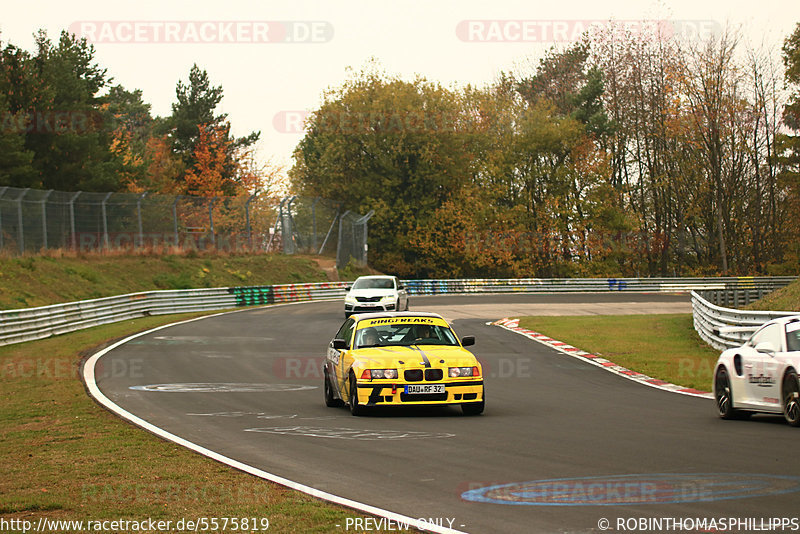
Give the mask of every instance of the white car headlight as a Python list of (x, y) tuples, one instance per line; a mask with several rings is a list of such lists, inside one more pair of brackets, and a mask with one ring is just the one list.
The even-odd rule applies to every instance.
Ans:
[(395, 300), (395, 296), (393, 295), (387, 295), (381, 298), (381, 302), (389, 301), (393, 301)]
[(348, 295), (348, 296), (345, 297), (345, 303), (351, 304), (355, 304), (357, 302), (356, 298)]

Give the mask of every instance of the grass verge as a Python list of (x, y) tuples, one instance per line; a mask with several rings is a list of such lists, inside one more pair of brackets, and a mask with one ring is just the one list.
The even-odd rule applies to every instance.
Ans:
[(313, 257), (281, 254), (215, 255), (210, 253), (162, 254), (139, 254), (48, 256), (0, 257), (0, 310), (26, 308), (151, 290), (246, 286), (327, 281), (328, 279)]
[(770, 293), (761, 299), (745, 307), (746, 309), (768, 311), (791, 311), (800, 312), (800, 279), (784, 287)]
[(37, 521), (41, 517), (57, 520), (114, 520), (122, 518), (137, 521), (149, 518), (176, 521), (185, 518), (212, 517), (269, 518), (269, 532), (330, 532), (347, 519), (365, 516), (250, 476), (158, 438), (119, 419), (89, 398), (78, 376), (80, 360), (113, 340), (163, 324), (202, 315), (197, 313), (164, 317), (152, 317), (122, 322), (28, 343), (0, 347), (0, 473), (0, 519)]
[(668, 382), (705, 391), (710, 391), (713, 369), (719, 353), (704, 342), (694, 331), (691, 314), (627, 315), (555, 317), (546, 316), (524, 317), (520, 319), (520, 326), (546, 335), (608, 359), (622, 366)]

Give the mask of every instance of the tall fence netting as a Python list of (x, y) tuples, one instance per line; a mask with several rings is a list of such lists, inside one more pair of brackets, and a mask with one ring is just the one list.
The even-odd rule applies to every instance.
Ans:
[(47, 249), (75, 250), (85, 252), (170, 246), (182, 249), (212, 249), (234, 252), (252, 251), (336, 255), (338, 266), (343, 267), (353, 260), (360, 265), (366, 265), (366, 217), (342, 211), (340, 203), (318, 198), (293, 197), (277, 198), (262, 193), (249, 196), (208, 198), (179, 195), (48, 191), (0, 186), (0, 250), (7, 254), (35, 254)]

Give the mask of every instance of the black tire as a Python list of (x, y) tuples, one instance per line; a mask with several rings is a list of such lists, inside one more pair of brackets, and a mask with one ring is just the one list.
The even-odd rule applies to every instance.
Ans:
[(400, 308), (400, 302), (401, 302), (399, 298), (398, 298), (395, 305), (395, 311), (401, 311)]
[(794, 370), (789, 370), (784, 376), (782, 386), (782, 399), (783, 413), (786, 420), (789, 424), (796, 427), (800, 426), (800, 382), (798, 382), (798, 373)]
[(324, 395), (325, 403), (327, 407), (340, 407), (344, 405), (343, 400), (334, 398), (333, 394), (333, 390), (331, 386), (327, 369), (324, 369)]
[(363, 415), (365, 411), (364, 407), (358, 404), (358, 390), (355, 376), (351, 371), (349, 380), (350, 386), (350, 392), (349, 405), (350, 411), (353, 416), (358, 416)]
[(729, 377), (726, 368), (720, 365), (715, 375), (714, 384), (714, 393), (719, 416), (723, 419), (736, 419), (739, 415), (738, 411), (733, 408), (733, 396)]
[(408, 311), (409, 309), (410, 299), (407, 298), (406, 300), (405, 311)]
[(462, 403), (461, 407), (462, 409), (462, 413), (467, 416), (474, 416), (479, 415), (483, 413), (485, 408), (485, 390), (483, 393), (483, 400), (479, 402), (467, 403)]

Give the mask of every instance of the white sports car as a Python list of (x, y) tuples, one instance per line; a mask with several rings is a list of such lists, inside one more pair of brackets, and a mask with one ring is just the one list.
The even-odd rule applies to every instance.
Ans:
[(797, 379), (800, 368), (800, 315), (771, 320), (759, 328), (744, 345), (726, 350), (720, 355), (715, 368), (713, 389), (720, 417), (726, 419), (747, 416), (754, 412), (782, 414), (791, 425), (800, 427), (800, 384)]
[(394, 311), (409, 310), (409, 302), (408, 293), (398, 278), (394, 276), (376, 275), (359, 277), (353, 284), (345, 298), (344, 303), (345, 319), (354, 313)]

